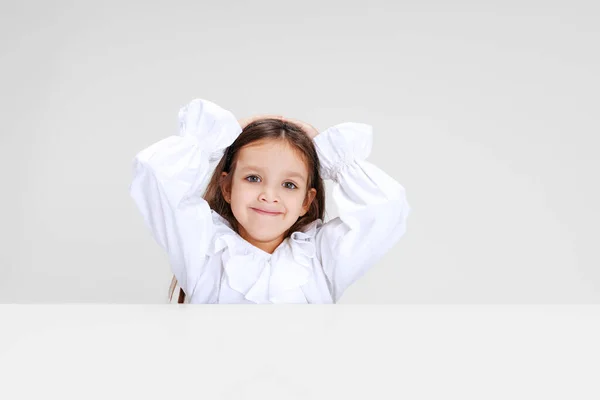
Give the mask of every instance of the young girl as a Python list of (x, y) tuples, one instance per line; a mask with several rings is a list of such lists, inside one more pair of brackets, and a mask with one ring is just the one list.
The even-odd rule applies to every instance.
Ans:
[[(176, 283), (180, 288), (179, 302), (192, 303), (335, 303), (346, 289), (379, 260), (405, 234), (407, 217), (410, 211), (403, 186), (365, 159), (370, 153), (372, 141), (372, 126), (349, 122), (333, 126), (321, 133), (305, 122), (266, 115), (238, 121), (231, 112), (207, 100), (195, 99), (179, 111), (180, 135), (168, 137), (141, 151), (134, 159), (134, 176), (130, 192), (154, 238), (167, 253), (174, 276), (170, 296)], [(341, 216), (323, 224), (325, 193), (322, 179), (332, 179), (335, 183), (334, 195)]]

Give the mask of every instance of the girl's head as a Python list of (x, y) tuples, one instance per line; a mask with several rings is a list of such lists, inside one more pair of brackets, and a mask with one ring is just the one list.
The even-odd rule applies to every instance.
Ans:
[(241, 236), (255, 246), (270, 253), (288, 236), (295, 231), (301, 230), (312, 221), (323, 218), (325, 206), (324, 185), (319, 173), (320, 167), (318, 156), (312, 140), (299, 126), (289, 121), (266, 118), (251, 123), (245, 127), (237, 139), (228, 147), (218, 165), (208, 185), (204, 196), (210, 207), (224, 217)]

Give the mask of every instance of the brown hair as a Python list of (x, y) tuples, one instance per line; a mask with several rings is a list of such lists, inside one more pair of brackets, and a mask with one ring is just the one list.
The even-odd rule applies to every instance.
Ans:
[[(271, 118), (263, 118), (255, 121), (244, 127), (242, 132), (237, 138), (225, 151), (223, 156), (217, 165), (208, 184), (203, 197), (212, 209), (223, 217), (238, 234), (238, 223), (234, 216), (230, 204), (224, 199), (224, 192), (230, 188), (232, 176), (236, 165), (238, 152), (245, 146), (261, 140), (281, 140), (292, 146), (302, 157), (306, 163), (309, 171), (307, 191), (311, 188), (316, 189), (316, 195), (306, 214), (300, 217), (285, 233), (286, 238), (294, 232), (303, 230), (307, 225), (317, 219), (323, 219), (325, 211), (325, 197), (324, 184), (320, 174), (320, 164), (317, 152), (312, 140), (300, 126), (289, 121)], [(177, 279), (174, 276), (170, 288), (169, 298), (171, 302)], [(186, 295), (181, 287), (177, 303), (183, 303)], [(224, 171), (227, 175), (223, 176)]]

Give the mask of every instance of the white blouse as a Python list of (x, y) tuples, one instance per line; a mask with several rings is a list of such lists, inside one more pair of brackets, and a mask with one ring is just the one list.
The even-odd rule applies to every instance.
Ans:
[(336, 303), (343, 292), (383, 256), (405, 234), (407, 217), (411, 209), (406, 199), (405, 190), (399, 183), (374, 165), (365, 161), (372, 147), (372, 127), (366, 124), (347, 122), (330, 127), (313, 138), (320, 160), (322, 178), (334, 180), (335, 186), (333, 194), (340, 216), (327, 222), (316, 220), (302, 232), (295, 232), (287, 238), (270, 254), (250, 244), (234, 231), (225, 219), (209, 208), (201, 190), (207, 183), (216, 163), (242, 130), (235, 116), (229, 111), (207, 100), (195, 99), (179, 111), (179, 134), (165, 138), (138, 153), (133, 161), (134, 175), (129, 191), (154, 238), (167, 253), (173, 273), (186, 295), (186, 303)]

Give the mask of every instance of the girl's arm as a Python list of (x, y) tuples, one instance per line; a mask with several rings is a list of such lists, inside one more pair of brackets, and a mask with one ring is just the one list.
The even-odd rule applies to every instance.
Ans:
[(315, 136), (314, 141), (320, 158), (322, 178), (334, 180), (335, 184), (333, 195), (339, 210), (340, 216), (324, 224), (317, 233), (315, 240), (324, 270), (329, 282), (335, 302), (339, 299), (343, 292), (381, 258), (399, 240), (406, 230), (406, 221), (411, 209), (406, 199), (404, 187), (376, 166), (366, 161), (372, 147), (372, 127), (365, 124), (348, 122), (334, 126)]
[(167, 252), (173, 273), (184, 292), (190, 295), (203, 270), (205, 255), (213, 235), (213, 227), (211, 211), (207, 203), (202, 197), (201, 189), (210, 177), (209, 161), (219, 160), (225, 150), (243, 130), (232, 113), (207, 100), (195, 99), (179, 110), (179, 135), (168, 137), (148, 147), (137, 154), (133, 162), (133, 180), (129, 188), (130, 194), (140, 211), (155, 240)]

